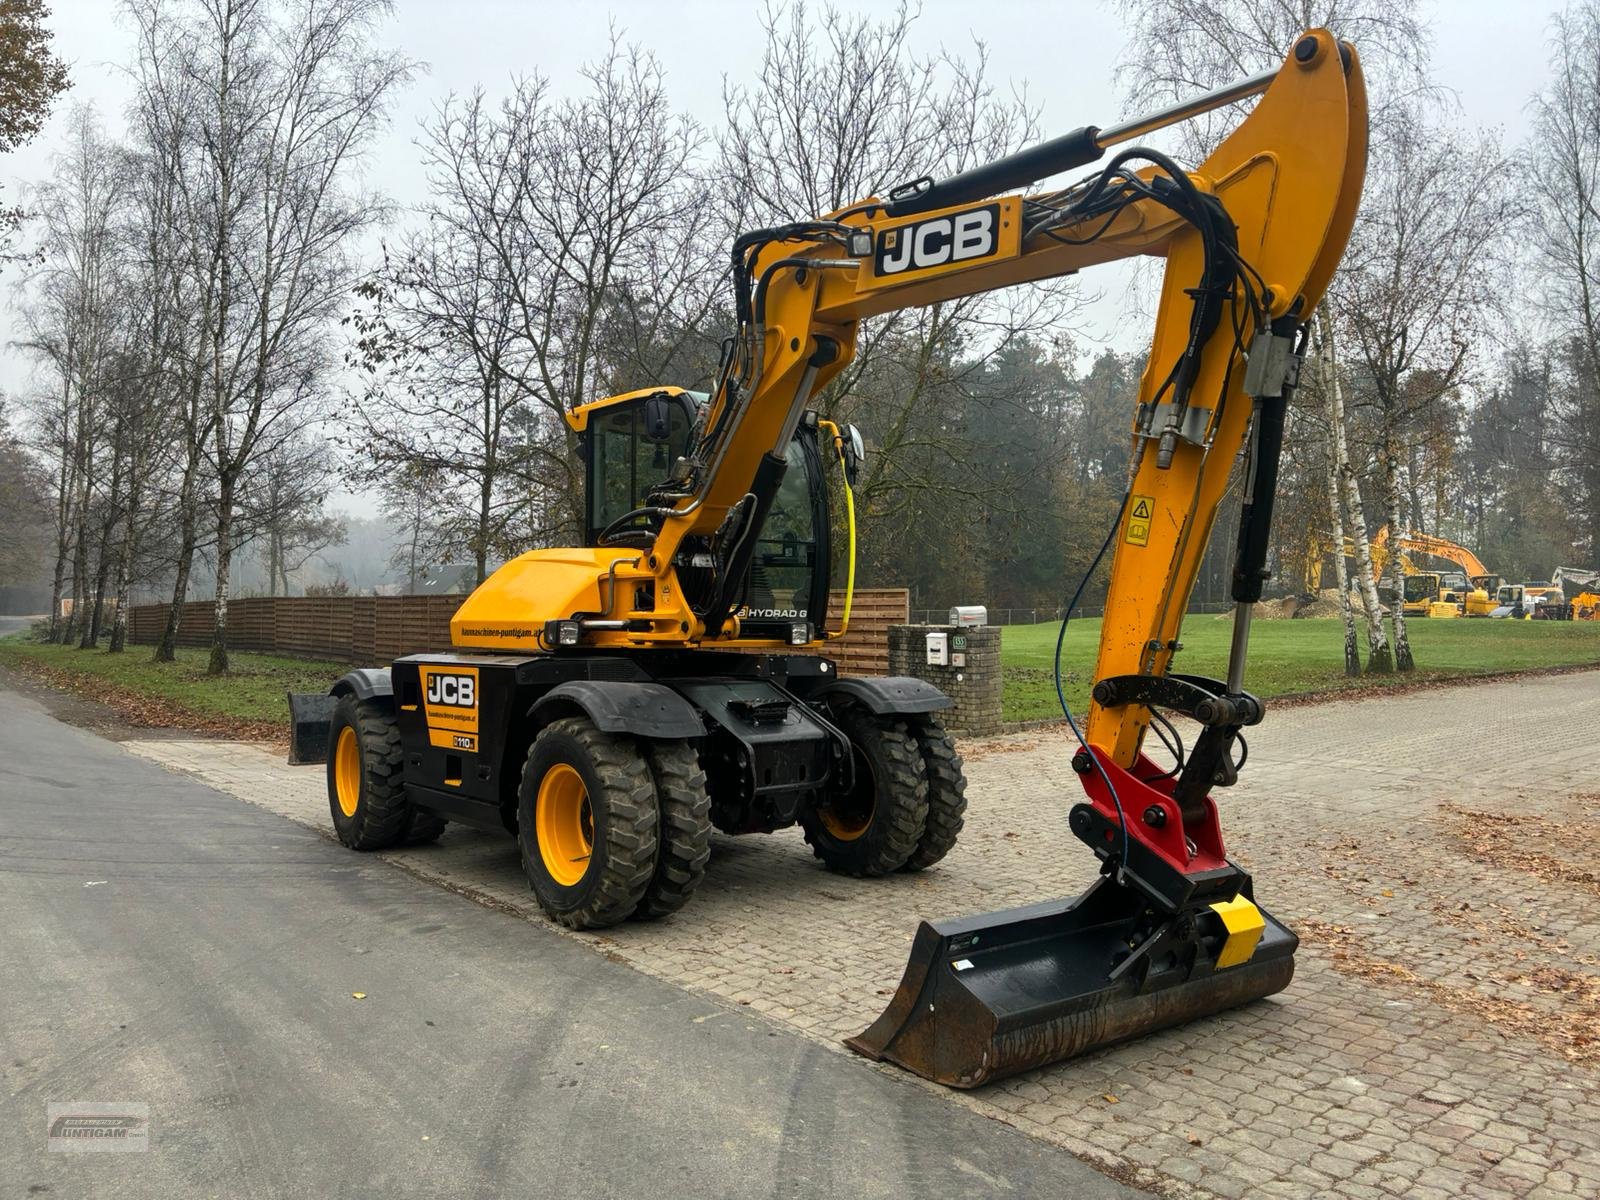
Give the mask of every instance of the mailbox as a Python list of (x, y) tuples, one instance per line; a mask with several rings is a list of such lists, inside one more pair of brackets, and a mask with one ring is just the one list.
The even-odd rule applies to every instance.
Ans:
[(957, 606), (950, 609), (948, 624), (957, 627), (975, 627), (987, 625), (987, 611), (986, 606)]
[(926, 660), (928, 666), (950, 666), (949, 634), (942, 631), (931, 631), (926, 634)]

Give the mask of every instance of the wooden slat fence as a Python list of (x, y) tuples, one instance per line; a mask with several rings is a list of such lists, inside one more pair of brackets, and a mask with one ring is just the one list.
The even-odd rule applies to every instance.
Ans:
[[(391, 597), (262, 597), (233, 600), (228, 607), (231, 649), (379, 665), (406, 654), (439, 650), (450, 646), (449, 621), (465, 597), (452, 595), (418, 595)], [(909, 612), (908, 589), (857, 589), (848, 636), (817, 651), (837, 660), (844, 675), (885, 675), (888, 664), (888, 626), (906, 623)], [(209, 646), (214, 628), (212, 601), (192, 601), (185, 604), (178, 638), (181, 647)], [(134, 644), (156, 644), (164, 627), (169, 606), (154, 603), (129, 609), (129, 636)], [(834, 592), (830, 603), (831, 625), (837, 629), (844, 593)]]

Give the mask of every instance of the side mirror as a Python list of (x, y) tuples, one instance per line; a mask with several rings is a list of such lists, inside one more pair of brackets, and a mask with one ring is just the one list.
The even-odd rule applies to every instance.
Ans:
[(669, 440), (671, 432), (671, 411), (669, 398), (661, 393), (644, 398), (641, 410), (642, 432), (646, 440), (656, 443), (664, 444)]
[(861, 466), (865, 456), (865, 442), (859, 428), (851, 424), (845, 424), (841, 429), (844, 457), (844, 468), (847, 480), (853, 489), (857, 484)]

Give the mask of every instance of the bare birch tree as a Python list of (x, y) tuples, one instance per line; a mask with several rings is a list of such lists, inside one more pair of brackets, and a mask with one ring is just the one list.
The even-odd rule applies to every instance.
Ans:
[(409, 61), (370, 47), (389, 6), (382, 0), (133, 0), (149, 80), (162, 135), (181, 151), (173, 157), (187, 250), (186, 271), (199, 299), (193, 432), (203, 432), (214, 486), (215, 627), (209, 670), (226, 672), (231, 569), (240, 483), (255, 458), (288, 435), (320, 393), (319, 380), (332, 359), (328, 332), (353, 280), (350, 240), (381, 214), (378, 203), (350, 186), (351, 172), (382, 121), (389, 97), (412, 73)]
[(586, 91), (556, 103), (542, 78), (521, 79), (498, 105), (481, 92), (443, 102), (422, 135), (431, 196), (387, 269), (362, 285), (355, 357), (368, 381), (357, 407), (356, 436), (381, 480), (391, 471), (420, 471), (436, 482), (442, 532), (470, 551), (481, 581), (491, 556), (575, 535), (581, 490), (562, 413), (568, 408), (617, 388), (708, 374), (713, 364), (702, 319), (712, 296), (710, 261), (700, 241), (709, 201), (693, 167), (701, 132), (671, 108), (659, 66), (652, 57), (613, 38), (601, 60), (585, 69)]
[[(1503, 310), (1507, 282), (1504, 241), (1515, 221), (1511, 166), (1491, 134), (1470, 135), (1433, 125), (1416, 111), (1396, 107), (1369, 171), (1366, 193), (1332, 301), (1360, 369), (1361, 402), (1373, 408), (1378, 433), (1376, 447), (1386, 520), (1394, 538), (1403, 535), (1404, 475), (1423, 415), (1463, 385), (1475, 360), (1474, 349), (1487, 339), (1494, 314)], [(1402, 672), (1415, 665), (1405, 624), (1402, 555), (1389, 556), (1394, 665)]]
[(1534, 203), (1530, 225), (1541, 285), (1535, 293), (1551, 329), (1565, 344), (1574, 369), (1571, 385), (1558, 394), (1551, 434), (1561, 453), (1561, 469), (1572, 485), (1566, 489), (1568, 501), (1579, 508), (1590, 561), (1600, 560), (1600, 2), (1581, 0), (1556, 17), (1551, 25), (1552, 79), (1532, 104), (1533, 130), (1530, 161)]
[(330, 549), (346, 542), (346, 521), (323, 510), (328, 492), (340, 468), (328, 441), (319, 433), (284, 439), (259, 456), (244, 480), (240, 519), (259, 547), (268, 579), (267, 595), (290, 595), (291, 576)]
[[(94, 110), (80, 106), (73, 114), (67, 149), (56, 158), (52, 179), (35, 193), (44, 263), (32, 277), (33, 289), (24, 312), (24, 346), (46, 365), (54, 380), (45, 426), (56, 457), (58, 532), (52, 594), (51, 638), (68, 643), (88, 631), (93, 623), (85, 620), (95, 517), (91, 507), (96, 496), (98, 456), (105, 447), (101, 420), (121, 310), (118, 282), (119, 219), (128, 190), (121, 150), (105, 136)], [(67, 617), (61, 617), (63, 598), (69, 602)]]

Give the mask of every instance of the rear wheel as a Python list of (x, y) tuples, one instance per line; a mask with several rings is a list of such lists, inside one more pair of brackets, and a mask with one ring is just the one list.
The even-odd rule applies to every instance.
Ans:
[(543, 910), (555, 920), (575, 930), (607, 927), (626, 919), (639, 906), (656, 872), (659, 837), (659, 813), (655, 784), (642, 754), (631, 739), (600, 732), (585, 716), (557, 719), (540, 732), (529, 751), (518, 795), (518, 839), (524, 871)]
[(908, 871), (921, 870), (938, 862), (955, 846), (964, 824), (966, 801), (963, 762), (943, 724), (931, 716), (912, 721), (910, 728), (919, 748), (927, 780), (928, 814), (926, 823), (916, 848), (901, 869)]
[(928, 782), (917, 742), (902, 719), (876, 716), (864, 708), (852, 705), (841, 711), (835, 722), (851, 741), (854, 763), (854, 783), (848, 791), (827, 793), (821, 802), (801, 812), (803, 831), (814, 852), (831, 870), (858, 876), (882, 876), (904, 865), (916, 850), (928, 820)]
[(345, 695), (336, 705), (330, 727), (327, 778), (331, 816), (338, 839), (351, 849), (367, 851), (392, 847), (403, 841), (416, 810), (405, 798), (403, 783), (403, 759), (399, 731), (392, 712), (386, 706)]
[(660, 741), (647, 743), (646, 755), (656, 789), (660, 812), (658, 859), (655, 872), (641, 902), (632, 915), (637, 919), (654, 919), (677, 911), (686, 903), (702, 879), (710, 855), (711, 819), (706, 777), (693, 744), (679, 741)]

